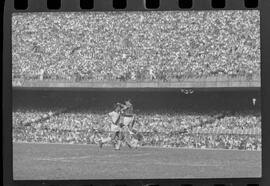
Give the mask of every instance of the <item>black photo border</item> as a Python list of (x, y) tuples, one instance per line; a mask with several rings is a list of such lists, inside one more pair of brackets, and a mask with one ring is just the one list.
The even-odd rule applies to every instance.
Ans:
[[(269, 186), (270, 184), (270, 126), (270, 108), (268, 103), (270, 103), (270, 94), (269, 85), (270, 75), (269, 71), (270, 55), (270, 0), (258, 0), (258, 7), (254, 8), (246, 8), (243, 0), (226, 0), (226, 4), (225, 8), (211, 8), (211, 0), (193, 0), (193, 6), (188, 9), (181, 9), (178, 5), (178, 0), (160, 0), (160, 6), (156, 9), (147, 9), (145, 6), (145, 0), (127, 0), (127, 7), (124, 9), (113, 9), (113, 0), (94, 0), (94, 8), (89, 10), (80, 8), (80, 0), (61, 0), (61, 9), (47, 9), (47, 0), (28, 0), (28, 8), (24, 10), (16, 10), (14, 7), (14, 0), (6, 0), (4, 5), (3, 34), (3, 49), (2, 64), (3, 70), (2, 81), (3, 85), (2, 92), (2, 110), (3, 117), (2, 122), (3, 146), (3, 185), (26, 186), (34, 186), (38, 185), (43, 186), (101, 186), (105, 185), (118, 186), (124, 186), (157, 185), (161, 186), (165, 185), (190, 186)], [(12, 42), (11, 37), (12, 13), (21, 12), (74, 12), (97, 11), (170, 11), (168, 10), (176, 11), (211, 10), (215, 11), (222, 10), (260, 10), (260, 26), (261, 48), (261, 100), (262, 106), (261, 110), (262, 114), (262, 178), (234, 178), (230, 179), (226, 178), (210, 179), (151, 179), (105, 180), (43, 180), (33, 181), (29, 180), (19, 181), (13, 181), (12, 146), (12, 59), (12, 50), (11, 52)]]

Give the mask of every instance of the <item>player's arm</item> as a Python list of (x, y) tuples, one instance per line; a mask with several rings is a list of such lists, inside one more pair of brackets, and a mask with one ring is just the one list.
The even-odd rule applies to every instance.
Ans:
[(124, 111), (128, 109), (128, 108), (129, 107), (125, 106), (120, 110)]
[(115, 104), (122, 106), (121, 107), (125, 106), (123, 105), (125, 104), (122, 104), (118, 102), (118, 103)]
[(123, 107), (121, 109), (122, 112), (128, 109), (129, 108), (125, 105), (123, 105)]

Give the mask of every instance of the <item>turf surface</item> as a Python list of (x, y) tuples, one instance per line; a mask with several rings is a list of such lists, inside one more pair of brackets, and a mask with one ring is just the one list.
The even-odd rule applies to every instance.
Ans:
[(107, 146), (101, 149), (94, 145), (47, 144), (13, 143), (13, 175), (15, 180), (41, 180), (89, 179), (131, 179), (162, 178), (208, 178), (255, 177), (261, 177), (261, 151), (218, 150), (212, 150), (165, 148), (157, 148), (145, 147), (137, 149), (129, 149), (124, 147), (120, 151), (116, 151)]

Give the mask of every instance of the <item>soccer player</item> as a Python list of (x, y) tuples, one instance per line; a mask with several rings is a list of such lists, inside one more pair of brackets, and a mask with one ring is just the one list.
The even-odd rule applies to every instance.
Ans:
[(109, 115), (111, 119), (111, 123), (110, 134), (107, 138), (101, 138), (100, 142), (99, 143), (99, 147), (102, 148), (103, 144), (108, 142), (112, 142), (116, 150), (118, 150), (120, 147), (119, 142), (120, 144), (119, 140), (121, 137), (121, 126), (119, 122), (120, 122), (120, 116), (121, 106), (117, 104), (116, 103), (114, 110), (107, 115)]
[(135, 121), (135, 119), (133, 111), (133, 106), (130, 100), (126, 100), (125, 103), (125, 104), (118, 103), (121, 107), (121, 111), (123, 118), (123, 122), (122, 122), (124, 125), (123, 130), (124, 128), (124, 137), (125, 141), (128, 146), (128, 147), (132, 148), (132, 147), (128, 141), (132, 140), (131, 139), (131, 131)]

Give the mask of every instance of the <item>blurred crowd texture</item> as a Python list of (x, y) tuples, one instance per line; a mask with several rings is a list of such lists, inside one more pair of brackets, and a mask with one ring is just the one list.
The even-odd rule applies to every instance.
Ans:
[(18, 13), (12, 15), (12, 79), (31, 80), (57, 80), (80, 81), (177, 81), (192, 78), (204, 78), (220, 76), (233, 78), (242, 77), (249, 79), (260, 76), (260, 16), (259, 11), (181, 11), (153, 12), (89, 12), (81, 13), (77, 12), (61, 13)]

